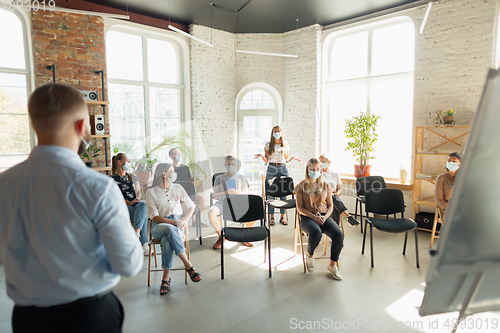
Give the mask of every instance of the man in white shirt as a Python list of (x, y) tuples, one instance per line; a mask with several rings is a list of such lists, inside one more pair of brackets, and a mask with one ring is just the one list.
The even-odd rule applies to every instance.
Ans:
[(123, 309), (118, 298), (109, 290), (118, 284), (121, 276), (133, 276), (143, 267), (143, 251), (130, 224), (128, 211), (119, 189), (111, 178), (87, 168), (77, 153), (83, 153), (90, 138), (88, 109), (81, 93), (74, 88), (60, 84), (47, 84), (36, 89), (29, 98), (28, 111), (32, 125), (37, 135), (38, 143), (26, 161), (0, 174), (0, 230), (0, 262), (5, 268), (7, 293), (15, 303), (12, 319), (13, 332), (121, 332), (123, 320)]

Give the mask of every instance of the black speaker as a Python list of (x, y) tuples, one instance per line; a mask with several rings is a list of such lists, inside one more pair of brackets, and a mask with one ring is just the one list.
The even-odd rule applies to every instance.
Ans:
[[(415, 221), (417, 224), (418, 228), (427, 230), (432, 231), (433, 224), (434, 220), (434, 213), (422, 212), (416, 214), (416, 218)], [(438, 223), (437, 226), (436, 230), (438, 231), (440, 230), (441, 224)]]

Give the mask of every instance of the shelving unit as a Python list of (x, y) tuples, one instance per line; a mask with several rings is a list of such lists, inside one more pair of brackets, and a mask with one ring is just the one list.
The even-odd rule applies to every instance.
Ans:
[[(97, 171), (104, 171), (107, 173), (111, 170), (108, 159), (108, 139), (112, 136), (108, 134), (109, 135), (91, 135), (91, 138), (96, 139), (104, 139), (105, 162), (105, 166), (96, 166), (91, 168)], [(87, 105), (101, 106), (103, 110), (102, 116), (106, 116), (106, 107), (110, 102), (105, 100), (104, 78), (104, 74), (103, 69), (99, 71), (95, 71), (95, 75), (96, 74), (101, 76), (102, 100), (100, 101), (94, 101), (90, 100), (86, 101)]]
[[(430, 156), (446, 156), (453, 151), (443, 151), (438, 149), (444, 149), (444, 145), (452, 144), (457, 146), (456, 152), (459, 150), (469, 132), (470, 127), (458, 127), (416, 127), (415, 136), (414, 159), (413, 177), (412, 181), (413, 187), (413, 219), (415, 219), (416, 215), (420, 210), (422, 206), (436, 207), (436, 203), (433, 195), (430, 197), (423, 197), (422, 192), (422, 183), (427, 182), (435, 185), (436, 178), (440, 174), (426, 173), (423, 171), (424, 158)], [(430, 147), (426, 147), (425, 142), (426, 135), (428, 137), (432, 136), (441, 142)], [(463, 133), (451, 137), (457, 130)], [(428, 229), (418, 229), (428, 231)]]

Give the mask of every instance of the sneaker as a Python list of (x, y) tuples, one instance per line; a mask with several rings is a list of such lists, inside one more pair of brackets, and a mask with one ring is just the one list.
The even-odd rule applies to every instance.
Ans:
[(221, 247), (222, 238), (221, 235), (213, 246), (213, 249), (220, 249)]
[(351, 215), (349, 215), (347, 219), (349, 223), (352, 227), (355, 227), (361, 223)]
[[(149, 256), (149, 245), (146, 243), (142, 244), (142, 245), (144, 253), (145, 256)], [(154, 253), (153, 251), (152, 255)]]
[(310, 257), (307, 254), (306, 256), (306, 265), (307, 271), (312, 272), (314, 271), (314, 258)]
[(135, 233), (138, 239), (139, 238), (140, 240), (140, 231), (136, 231)]
[(342, 276), (340, 275), (338, 266), (334, 265), (334, 266), (327, 265), (327, 269), (332, 275), (333, 279), (338, 280), (342, 280)]

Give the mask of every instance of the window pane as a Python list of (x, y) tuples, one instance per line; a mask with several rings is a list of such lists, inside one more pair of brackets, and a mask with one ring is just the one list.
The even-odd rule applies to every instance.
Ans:
[(142, 46), (142, 37), (140, 36), (114, 31), (109, 31), (106, 36), (107, 68), (109, 78), (123, 79), (128, 80), (143, 80), (143, 69)]
[(372, 49), (372, 71), (371, 75), (378, 75), (413, 71), (414, 67), (414, 53), (415, 35), (414, 26), (411, 22), (407, 22), (373, 30)]
[(29, 121), (27, 110), (27, 98), (26, 75), (14, 74), (0, 73), (0, 168), (0, 172), (17, 164), (25, 160), (30, 152), (30, 144)]
[(411, 176), (412, 126), (413, 96), (413, 74), (402, 74), (372, 79), (370, 80), (370, 105), (371, 113), (381, 116), (378, 122), (377, 131), (379, 137), (374, 147), (374, 153), (375, 159), (371, 160), (373, 174), (380, 174), (388, 177), (399, 178), (400, 164)]
[(167, 83), (179, 83), (178, 74), (178, 63), (176, 50), (171, 43), (165, 41), (147, 38), (148, 60), (148, 78), (150, 82)]
[(262, 154), (263, 148), (265, 144), (269, 139), (269, 134), (272, 128), (272, 116), (244, 116), (243, 119), (243, 165), (243, 171), (250, 183), (250, 186), (260, 186), (261, 182), (260, 176), (265, 170), (260, 159), (254, 159), (255, 154)]
[(340, 173), (353, 174), (353, 166), (356, 162), (351, 151), (346, 151), (347, 144), (347, 140), (344, 133), (346, 121), (344, 120), (367, 110), (367, 79), (361, 79), (339, 83), (330, 83), (328, 86), (329, 112), (330, 119), (329, 122), (329, 152), (333, 158), (332, 165), (333, 171)]
[(145, 130), (144, 95), (144, 88), (141, 86), (135, 86), (109, 83), (108, 86), (110, 106), (110, 134), (114, 143), (125, 143), (134, 147), (133, 152), (131, 152), (129, 157), (138, 158), (145, 154)]
[[(176, 89), (158, 88), (150, 88), (149, 99), (150, 97), (150, 117), (151, 139), (153, 148), (160, 143), (165, 135), (173, 135), (180, 130), (180, 91)], [(165, 161), (169, 160), (167, 147), (160, 153), (160, 160)]]
[(256, 89), (249, 92), (242, 98), (240, 105), (240, 109), (274, 109), (275, 107), (274, 99), (266, 92), (260, 89)]
[(0, 67), (21, 69), (25, 69), (25, 60), (24, 37), (21, 20), (13, 13), (6, 10), (0, 9), (0, 35), (0, 43), (2, 51), (0, 53)]
[(337, 80), (357, 78), (367, 76), (368, 72), (368, 32), (363, 32), (341, 37), (336, 39), (330, 52), (330, 80)]

